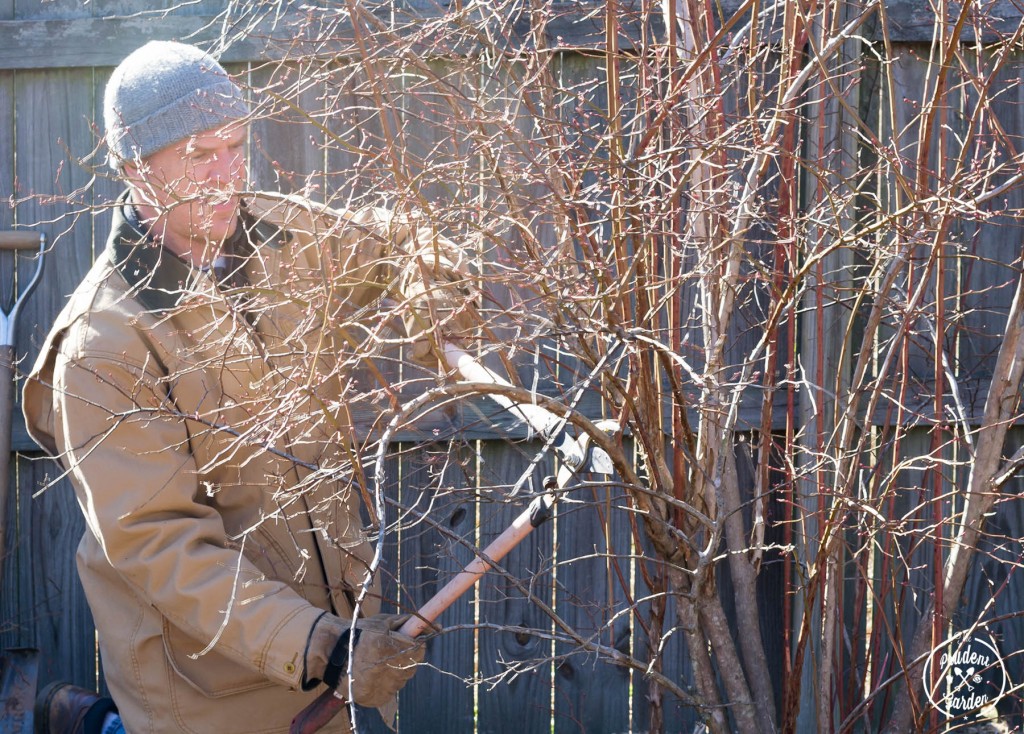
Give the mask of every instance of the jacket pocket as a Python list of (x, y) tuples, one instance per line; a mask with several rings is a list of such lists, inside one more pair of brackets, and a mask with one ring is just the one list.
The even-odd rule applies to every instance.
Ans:
[(193, 688), (209, 698), (218, 698), (276, 685), (258, 671), (246, 667), (218, 653), (215, 649), (198, 657), (191, 657), (206, 647), (164, 619), (163, 624), (163, 640), (165, 653), (169, 664), (176, 674)]

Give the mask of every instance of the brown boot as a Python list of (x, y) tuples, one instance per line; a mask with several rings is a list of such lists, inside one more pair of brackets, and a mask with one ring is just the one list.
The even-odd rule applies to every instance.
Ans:
[(102, 697), (95, 693), (68, 683), (56, 682), (48, 685), (37, 696), (34, 711), (34, 724), (36, 734), (99, 734), (106, 714), (117, 710), (112, 699)]

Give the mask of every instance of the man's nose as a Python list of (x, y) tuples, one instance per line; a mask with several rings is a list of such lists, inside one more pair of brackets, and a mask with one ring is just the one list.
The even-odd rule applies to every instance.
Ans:
[(211, 177), (217, 183), (223, 185), (244, 183), (247, 171), (246, 159), (243, 153), (236, 149), (225, 148), (217, 154)]

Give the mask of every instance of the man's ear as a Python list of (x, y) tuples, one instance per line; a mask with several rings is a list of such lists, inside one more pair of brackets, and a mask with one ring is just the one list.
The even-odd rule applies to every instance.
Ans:
[(148, 211), (147, 206), (156, 206), (159, 199), (154, 188), (154, 184), (148, 177), (148, 167), (145, 161), (140, 161), (125, 162), (120, 170), (122, 180), (131, 192), (131, 200), (141, 215), (146, 216), (155, 216), (155, 213)]

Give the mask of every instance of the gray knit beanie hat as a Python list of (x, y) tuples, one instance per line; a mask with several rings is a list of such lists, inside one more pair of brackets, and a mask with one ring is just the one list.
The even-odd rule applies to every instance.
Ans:
[(174, 42), (151, 41), (127, 56), (114, 71), (105, 89), (104, 102), (104, 119), (110, 166), (117, 170), (126, 162), (146, 156), (193, 135), (217, 128), (249, 115), (249, 107), (240, 88), (231, 80), (222, 66), (210, 55), (193, 46)]

